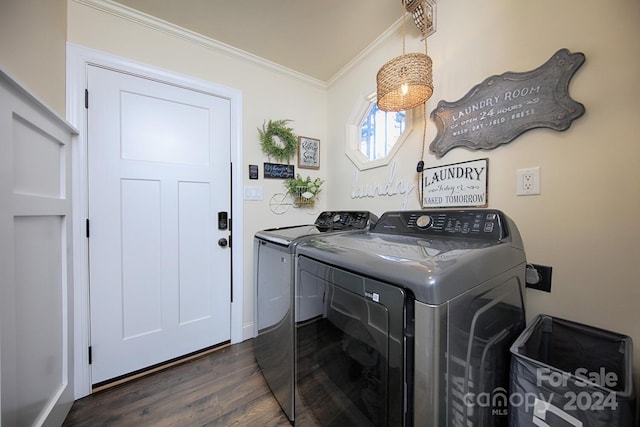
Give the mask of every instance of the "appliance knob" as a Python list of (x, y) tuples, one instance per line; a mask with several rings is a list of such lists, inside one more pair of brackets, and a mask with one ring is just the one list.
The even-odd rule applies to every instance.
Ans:
[(338, 214), (336, 214), (333, 218), (333, 222), (335, 223), (340, 222), (341, 216)]
[(416, 223), (417, 227), (423, 229), (424, 229), (430, 226), (432, 222), (430, 216), (426, 215), (421, 215), (421, 216), (417, 218)]

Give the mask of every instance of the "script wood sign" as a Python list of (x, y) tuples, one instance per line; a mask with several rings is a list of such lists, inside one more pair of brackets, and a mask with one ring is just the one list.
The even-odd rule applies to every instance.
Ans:
[(284, 164), (264, 163), (263, 170), (264, 178), (275, 179), (288, 179), (294, 177), (294, 165)]
[(560, 49), (545, 64), (531, 71), (521, 73), (511, 72), (489, 77), (471, 89), (463, 98), (454, 102), (440, 101), (431, 116), (437, 126), (437, 135), (429, 147), (439, 158), (455, 147), (463, 146), (473, 150), (484, 149), (492, 149), (509, 142), (530, 129), (545, 127), (560, 131), (568, 129), (572, 121), (583, 115), (585, 111), (584, 106), (570, 97), (568, 89), (570, 80), (579, 67), (585, 62), (585, 56), (581, 53), (571, 53), (566, 49)]

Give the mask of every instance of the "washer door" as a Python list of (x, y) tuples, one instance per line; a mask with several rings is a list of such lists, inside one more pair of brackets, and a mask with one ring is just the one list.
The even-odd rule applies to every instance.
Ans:
[(298, 261), (298, 280), (324, 287), (324, 305), (322, 315), (296, 326), (297, 341), (296, 396), (296, 422), (308, 419), (320, 425), (397, 426), (405, 425), (406, 414), (403, 406), (405, 385), (405, 335), (403, 326), (407, 310), (405, 308), (406, 295), (403, 289), (337, 269), (301, 256)]

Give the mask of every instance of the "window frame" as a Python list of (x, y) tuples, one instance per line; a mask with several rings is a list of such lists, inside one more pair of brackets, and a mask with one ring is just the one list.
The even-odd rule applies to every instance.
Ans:
[(353, 112), (347, 123), (345, 151), (347, 156), (359, 170), (367, 170), (388, 165), (402, 146), (413, 130), (413, 125), (414, 119), (412, 110), (405, 111), (405, 129), (385, 156), (375, 160), (371, 160), (364, 155), (360, 150), (360, 135), (362, 124), (369, 112), (370, 112), (371, 104), (377, 101), (377, 94), (373, 93), (368, 96), (361, 99), (354, 108)]

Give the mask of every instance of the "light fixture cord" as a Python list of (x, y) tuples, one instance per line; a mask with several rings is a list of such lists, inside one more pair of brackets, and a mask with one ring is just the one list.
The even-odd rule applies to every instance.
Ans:
[(423, 163), (422, 169), (419, 173), (418, 178), (418, 196), (420, 207), (423, 208), (423, 190), (424, 164), (424, 158), (426, 142), (427, 124), (427, 118), (426, 111), (427, 113), (426, 100), (423, 105), (423, 130), (421, 150), (420, 158)]
[(407, 12), (406, 11), (403, 13), (402, 22), (402, 55), (406, 54), (405, 53), (405, 48), (406, 28), (406, 24), (405, 26)]
[(423, 35), (424, 40), (425, 54), (428, 54), (427, 45), (427, 33), (428, 31), (426, 27), (425, 28)]
[[(418, 178), (418, 193), (417, 191), (420, 206), (423, 208), (423, 192), (424, 170), (425, 167), (424, 162), (425, 148), (426, 144), (427, 124), (427, 105), (426, 107), (427, 100), (423, 104), (423, 130), (421, 150), (420, 159), (422, 162), (422, 169), (419, 173)], [(423, 36), (424, 40), (425, 54), (428, 54), (427, 45), (427, 38), (428, 29), (426, 24), (425, 24)], [(422, 9), (426, 11), (426, 8)]]

